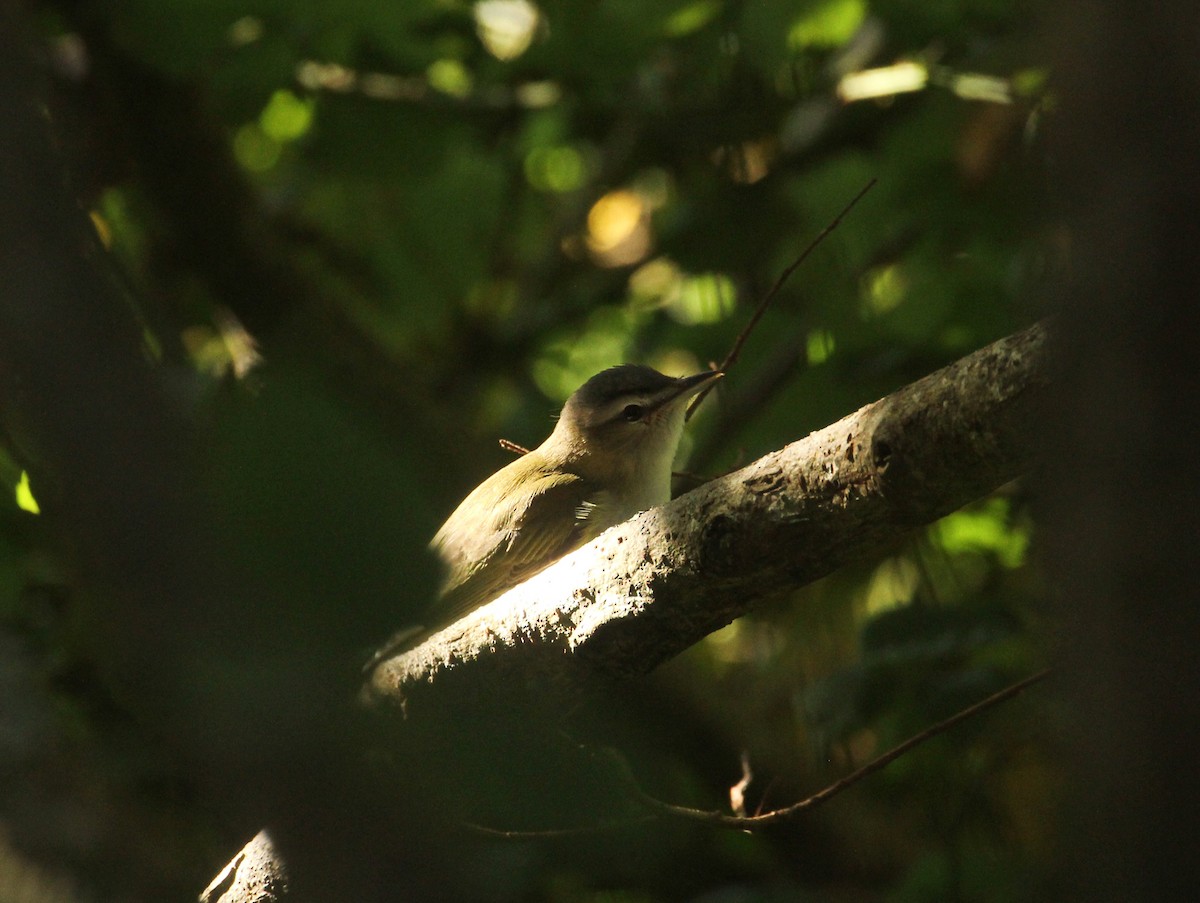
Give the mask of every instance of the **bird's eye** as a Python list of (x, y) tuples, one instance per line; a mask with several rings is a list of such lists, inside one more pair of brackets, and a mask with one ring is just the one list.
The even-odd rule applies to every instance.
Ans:
[(643, 415), (643, 410), (642, 406), (635, 404), (630, 404), (625, 407), (622, 412), (623, 418), (629, 422), (635, 422), (641, 419)]

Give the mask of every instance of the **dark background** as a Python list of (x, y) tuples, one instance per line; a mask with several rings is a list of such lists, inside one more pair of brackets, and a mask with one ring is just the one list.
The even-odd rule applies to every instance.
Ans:
[[(70, 2), (4, 5), (2, 387), (7, 505), (0, 505), (4, 860), (16, 875), (61, 876), (102, 900), (191, 899), (259, 826), (272, 825), (310, 892), (328, 899), (653, 900), (975, 900), (1163, 898), (1190, 885), (1180, 868), (1189, 759), (1172, 717), (1192, 705), (1190, 582), (1191, 455), (1186, 454), (1195, 292), (1194, 70), (1183, 41), (1197, 23), (1184, 3), (1151, 18), (1077, 2), (1047, 14), (1032, 3), (781, 2), (395, 3)], [(375, 643), (419, 616), (434, 583), (425, 541), (469, 488), (509, 459), (496, 439), (536, 445), (565, 396), (597, 369), (631, 359), (683, 374), (720, 359), (773, 279), (871, 178), (879, 183), (787, 284), (686, 443), (687, 469), (711, 475), (776, 448), (1056, 308), (1058, 395), (1044, 425), (1046, 464), (1031, 485), (1017, 484), (721, 631), (636, 686), (610, 688), (563, 714), (558, 741), (529, 740), (522, 725), (450, 711), (431, 746), (353, 709), (358, 666)], [(661, 821), (563, 837), (497, 841), (462, 825), (555, 830), (620, 817), (603, 770), (575, 748), (617, 747), (649, 791), (684, 804), (723, 808), (745, 751), (756, 775), (748, 801), (770, 809), (818, 789), (900, 740), (1051, 661), (1055, 680), (921, 748), (814, 813), (758, 836)], [(853, 100), (869, 69), (877, 96)]]

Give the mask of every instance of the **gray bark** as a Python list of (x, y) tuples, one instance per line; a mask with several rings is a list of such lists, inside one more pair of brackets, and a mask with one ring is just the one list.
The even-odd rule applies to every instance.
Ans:
[(267, 830), (260, 830), (221, 871), (199, 897), (200, 903), (276, 903), (288, 897), (288, 883), (286, 867)]
[(492, 602), (375, 668), (365, 692), (371, 700), (402, 702), (410, 715), (443, 690), (479, 697), (552, 702), (554, 691), (568, 692), (598, 677), (641, 675), (774, 596), (827, 575), (846, 562), (875, 552), (915, 527), (932, 522), (1023, 474), (1032, 458), (1031, 428), (1045, 385), (1043, 354), (1045, 328), (1039, 324), (995, 343), (745, 467), (624, 523)]

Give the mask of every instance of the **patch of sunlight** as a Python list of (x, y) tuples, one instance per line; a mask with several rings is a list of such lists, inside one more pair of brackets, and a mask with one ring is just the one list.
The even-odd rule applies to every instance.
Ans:
[(519, 104), (525, 108), (539, 109), (551, 106), (559, 101), (562, 95), (562, 90), (556, 82), (548, 80), (543, 80), (523, 83), (516, 88), (516, 97)]
[(329, 63), (312, 60), (301, 60), (295, 68), (295, 77), (302, 86), (310, 90), (323, 90), (343, 93), (353, 90), (357, 84), (358, 76), (355, 71), (335, 63)]
[(718, 273), (707, 273), (684, 277), (679, 281), (678, 289), (666, 298), (665, 307), (671, 317), (684, 325), (695, 325), (716, 323), (728, 317), (736, 308), (736, 290), (731, 277)]
[(890, 264), (870, 270), (862, 281), (862, 310), (864, 314), (879, 316), (889, 313), (899, 307), (907, 297), (908, 281), (899, 264)]
[(181, 341), (197, 370), (218, 379), (231, 372), (238, 379), (244, 378), (262, 359), (255, 340), (230, 311), (221, 309), (215, 313), (215, 328), (205, 325), (186, 327), (181, 334)]
[(891, 609), (911, 602), (920, 583), (920, 571), (914, 562), (906, 557), (895, 557), (883, 561), (876, 569), (868, 585), (864, 598), (865, 615), (874, 616)]
[(633, 189), (641, 198), (646, 207), (652, 211), (658, 210), (665, 206), (670, 199), (672, 184), (671, 175), (664, 169), (657, 167), (651, 167), (638, 172), (633, 181)]
[(89, 217), (99, 240), (106, 250), (111, 250), (113, 237), (111, 228), (101, 213), (94, 209), (89, 211)]
[(739, 619), (706, 637), (703, 644), (714, 660), (724, 665), (753, 664), (762, 664), (776, 658), (785, 645), (780, 631), (771, 624)]
[(650, 310), (662, 305), (677, 292), (684, 277), (679, 267), (667, 257), (658, 257), (642, 265), (631, 273), (628, 283), (630, 295), (630, 305), (636, 310)]
[(28, 473), (23, 469), (15, 489), (15, 501), (19, 508), (33, 514), (40, 514), (40, 508), (32, 491)]
[(364, 96), (387, 101), (406, 100), (419, 101), (427, 98), (429, 79), (428, 74), (424, 79), (413, 77), (403, 77), (388, 73), (368, 72), (360, 75), (357, 82), (358, 88)]
[(732, 179), (739, 184), (753, 184), (760, 181), (768, 175), (777, 152), (776, 145), (773, 140), (744, 142), (732, 150), (727, 161), (727, 169)]
[(437, 90), (447, 95), (459, 98), (469, 96), (473, 86), (473, 78), (461, 61), (449, 58), (443, 58), (432, 63), (426, 70), (426, 76), (430, 85)]
[(926, 65), (911, 61), (902, 61), (890, 66), (846, 73), (839, 81), (836, 94), (845, 103), (870, 99), (885, 98), (899, 94), (923, 90), (929, 82), (929, 73)]
[(1046, 86), (1048, 78), (1048, 71), (1044, 68), (1029, 68), (1015, 72), (1011, 78), (1012, 89), (1017, 95), (1025, 97), (1033, 96), (1042, 93)]
[(227, 34), (230, 44), (238, 47), (243, 46), (256, 42), (262, 38), (265, 30), (263, 20), (255, 16), (248, 15), (238, 19), (230, 25)]
[(702, 644), (715, 659), (723, 663), (735, 663), (742, 660), (741, 647), (742, 621), (739, 619), (708, 635), (703, 639)]
[(127, 195), (118, 188), (110, 188), (101, 193), (91, 219), (106, 247), (129, 256), (133, 259), (139, 259), (144, 252), (145, 242), (137, 217), (133, 216)]
[(806, 359), (809, 366), (818, 366), (828, 360), (834, 352), (836, 346), (834, 336), (829, 330), (817, 329), (808, 333), (806, 340)]
[(687, 349), (677, 348), (671, 348), (655, 354), (648, 364), (663, 373), (672, 376), (684, 376), (698, 373), (704, 368), (693, 353)]
[(976, 73), (958, 73), (949, 77), (946, 84), (952, 92), (962, 99), (983, 101), (1002, 104), (1010, 104), (1013, 100), (1011, 85), (1007, 79)]
[(602, 306), (591, 313), (581, 331), (567, 335), (560, 335), (548, 343), (532, 366), (532, 376), (538, 386), (547, 396), (560, 401), (564, 400), (587, 379), (604, 369), (625, 362), (629, 351), (632, 333), (636, 324), (636, 316), (631, 312), (616, 306)]
[(621, 189), (607, 193), (594, 203), (587, 216), (588, 241), (590, 246), (601, 252), (613, 249), (630, 238), (638, 228), (645, 211), (641, 197), (635, 192)]
[(477, 35), (487, 51), (500, 61), (510, 61), (524, 53), (532, 43), (541, 21), (541, 15), (538, 7), (528, 0), (480, 0), (475, 5), (473, 11)]
[(702, 28), (714, 19), (717, 14), (721, 11), (722, 5), (718, 0), (699, 0), (680, 8), (666, 19), (664, 23), (664, 33), (670, 37), (681, 37), (692, 33)]
[(942, 519), (933, 527), (933, 536), (947, 552), (952, 554), (991, 553), (1005, 568), (1014, 569), (1024, 565), (1030, 541), (1030, 533), (1027, 526), (1010, 524), (1010, 502), (1004, 498), (992, 498), (978, 505), (954, 513)]
[(260, 173), (267, 172), (277, 164), (281, 156), (283, 147), (281, 143), (265, 134), (258, 123), (250, 123), (238, 129), (233, 138), (233, 146), (234, 156), (242, 167), (251, 172)]
[(648, 253), (651, 243), (648, 208), (640, 194), (629, 189), (617, 189), (604, 195), (593, 204), (587, 215), (586, 247), (598, 265), (609, 267), (625, 266), (638, 262)]
[(813, 47), (839, 47), (849, 41), (862, 24), (867, 14), (867, 0), (826, 0), (826, 2), (817, 4), (791, 26), (786, 40), (790, 50), (799, 51)]
[(312, 99), (298, 97), (289, 90), (283, 89), (275, 91), (259, 117), (259, 125), (264, 135), (281, 145), (299, 139), (311, 129), (314, 113), (314, 103)]
[(565, 145), (536, 147), (527, 154), (524, 161), (525, 176), (529, 184), (537, 190), (559, 193), (566, 193), (577, 189), (583, 185), (586, 175), (586, 165), (582, 154), (574, 148)]

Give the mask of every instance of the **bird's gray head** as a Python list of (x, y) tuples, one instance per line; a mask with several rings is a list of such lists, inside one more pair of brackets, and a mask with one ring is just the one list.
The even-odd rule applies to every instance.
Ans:
[(707, 371), (690, 376), (673, 378), (644, 365), (626, 364), (605, 370), (589, 379), (565, 402), (555, 434), (561, 439), (569, 439), (576, 451), (592, 455), (619, 456), (648, 455), (673, 457), (681, 434), (684, 414), (689, 399), (723, 374), (716, 371)]

